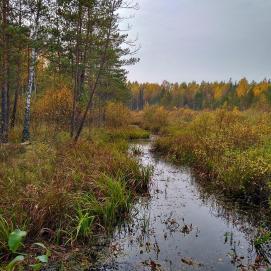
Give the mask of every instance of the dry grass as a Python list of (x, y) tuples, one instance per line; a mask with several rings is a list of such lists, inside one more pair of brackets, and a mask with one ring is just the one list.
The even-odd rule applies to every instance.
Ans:
[[(0, 216), (6, 220), (9, 226), (26, 230), (30, 239), (43, 240), (53, 243), (58, 242), (60, 245), (73, 242), (78, 238), (83, 241), (88, 241), (98, 231), (110, 229), (128, 210), (133, 196), (142, 189), (146, 189), (146, 184), (150, 177), (150, 172), (140, 166), (136, 159), (130, 156), (127, 151), (128, 145), (126, 141), (126, 136), (121, 137), (121, 132), (117, 135), (118, 140), (109, 138), (105, 130), (95, 130), (91, 133), (86, 132), (86, 136), (75, 145), (69, 140), (68, 132), (55, 133), (49, 140), (35, 141), (30, 145), (13, 144), (1, 147), (0, 164), (0, 188), (1, 192), (0, 209)], [(94, 233), (87, 236), (74, 234), (79, 225), (87, 225), (95, 230)], [(5, 252), (1, 241), (0, 254)], [(90, 197), (93, 201), (85, 200)], [(117, 201), (122, 198), (122, 202)]]
[(198, 173), (211, 183), (219, 183), (220, 187), (231, 194), (235, 194), (248, 200), (261, 204), (266, 204), (271, 193), (270, 189), (271, 163), (271, 115), (267, 113), (254, 112), (250, 111), (244, 112), (236, 111), (217, 110), (212, 112), (196, 112), (189, 121), (171, 122), (167, 129), (167, 135), (157, 140), (155, 144), (155, 149), (165, 154), (171, 159), (177, 162), (190, 165), (195, 168)]

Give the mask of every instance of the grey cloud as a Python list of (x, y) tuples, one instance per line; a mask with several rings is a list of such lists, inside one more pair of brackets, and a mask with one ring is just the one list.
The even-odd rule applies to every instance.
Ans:
[(260, 80), (271, 75), (271, 1), (266, 0), (150, 0), (139, 0), (140, 10), (135, 12), (135, 17), (131, 22), (133, 26), (131, 37), (139, 37), (138, 41), (141, 45), (141, 49), (138, 55), (141, 59), (140, 63), (129, 68), (129, 80), (160, 82), (164, 79), (175, 82), (197, 80), (228, 80), (231, 76), (235, 81), (245, 76), (250, 80)]

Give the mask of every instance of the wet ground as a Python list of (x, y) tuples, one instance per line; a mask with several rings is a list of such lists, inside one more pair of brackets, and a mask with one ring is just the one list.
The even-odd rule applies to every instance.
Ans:
[(102, 255), (102, 266), (94, 270), (113, 270), (128, 271), (159, 270), (170, 271), (193, 270), (218, 270), (222, 271), (237, 270), (268, 270), (268, 266), (254, 246), (252, 241), (255, 237), (257, 231), (255, 226), (260, 224), (261, 217), (260, 213), (248, 208), (223, 199), (215, 193), (211, 194), (205, 191), (195, 179), (189, 169), (177, 167), (151, 153), (151, 143), (143, 143), (136, 145), (143, 151), (138, 157), (144, 165), (153, 165), (154, 173), (150, 188), (150, 195), (139, 199), (131, 211), (131, 219), (116, 229), (110, 242), (109, 252)]

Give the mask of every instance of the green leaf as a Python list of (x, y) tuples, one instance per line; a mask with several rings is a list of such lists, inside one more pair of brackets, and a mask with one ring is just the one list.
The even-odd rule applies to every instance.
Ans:
[(26, 231), (22, 231), (18, 229), (14, 231), (9, 235), (8, 244), (9, 248), (14, 254), (17, 251), (22, 244), (23, 239), (26, 237), (27, 233)]
[(36, 259), (40, 261), (42, 263), (48, 263), (48, 256), (46, 255), (39, 255), (41, 256), (37, 256)]
[(21, 262), (24, 261), (25, 257), (21, 255), (19, 255), (13, 259), (8, 265), (7, 267), (7, 271), (13, 271), (16, 265)]
[(42, 264), (40, 263), (36, 263), (38, 264), (29, 265), (32, 269), (36, 271), (41, 270), (42, 266)]

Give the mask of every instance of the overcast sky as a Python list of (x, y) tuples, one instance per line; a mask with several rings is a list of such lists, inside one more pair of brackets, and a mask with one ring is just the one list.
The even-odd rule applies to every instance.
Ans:
[(194, 80), (201, 81), (227, 80), (231, 78), (236, 81), (245, 76), (250, 80), (260, 80), (271, 77), (271, 0), (138, 0), (140, 10), (134, 11), (135, 17), (128, 22), (132, 25), (130, 38), (139, 37), (137, 42), (141, 47), (138, 56), (141, 60), (137, 65), (128, 68), (130, 72), (127, 79), (140, 81), (159, 82), (166, 80), (173, 82), (190, 81)]

